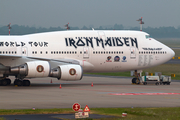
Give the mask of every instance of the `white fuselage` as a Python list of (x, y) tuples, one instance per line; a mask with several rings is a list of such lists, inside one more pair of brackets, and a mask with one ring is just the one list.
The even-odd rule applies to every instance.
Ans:
[[(11, 66), (11, 67), (20, 65), (28, 61), (40, 60), (47, 61), (53, 60), (55, 61), (62, 60), (66, 61), (71, 60), (78, 61), (83, 68), (84, 72), (107, 72), (122, 71), (139, 70), (150, 67), (154, 66), (159, 65), (168, 61), (174, 56), (174, 51), (165, 45), (152, 38), (149, 38), (149, 35), (147, 33), (138, 31), (96, 31), (94, 30), (90, 31), (67, 31), (53, 32), (41, 33), (19, 36), (0, 36), (0, 63), (6, 66)], [(52, 64), (52, 66), (57, 66), (59, 62)]]

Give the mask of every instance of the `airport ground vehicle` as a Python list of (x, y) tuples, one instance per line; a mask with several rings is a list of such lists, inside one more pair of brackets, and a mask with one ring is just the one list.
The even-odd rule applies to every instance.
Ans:
[(160, 84), (166, 85), (164, 84), (170, 85), (171, 81), (171, 76), (169, 76), (161, 75), (160, 78)]
[(160, 83), (160, 81), (159, 76), (142, 76), (141, 79), (142, 79), (142, 83), (145, 85), (147, 85), (147, 83), (150, 84), (148, 83), (153, 84), (159, 85)]
[(166, 85), (164, 84), (170, 85), (171, 81), (171, 77), (169, 76), (162, 75), (160, 76), (142, 76), (141, 79), (143, 84), (145, 85), (149, 84), (153, 84), (160, 85), (158, 84), (163, 85), (161, 84)]

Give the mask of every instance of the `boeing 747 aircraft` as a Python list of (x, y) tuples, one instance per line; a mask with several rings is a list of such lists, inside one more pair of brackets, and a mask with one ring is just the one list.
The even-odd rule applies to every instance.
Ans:
[[(165, 45), (150, 37), (150, 35), (144, 32), (140, 31), (112, 31), (81, 30), (77, 31), (63, 31), (40, 33), (27, 35), (17, 36), (0, 36), (0, 84), (4, 86), (11, 84), (11, 80), (7, 77), (11, 76), (15, 76), (14, 85), (23, 86), (29, 86), (30, 82), (27, 78), (52, 77), (56, 78), (59, 80), (81, 80), (84, 72), (116, 72), (125, 71), (140, 70), (162, 64), (168, 61), (175, 55), (174, 51)], [(135, 83), (139, 80), (137, 79), (133, 79), (132, 82)]]

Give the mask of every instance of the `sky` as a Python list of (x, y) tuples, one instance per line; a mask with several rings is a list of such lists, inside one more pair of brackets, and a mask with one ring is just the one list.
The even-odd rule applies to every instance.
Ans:
[(11, 25), (17, 24), (18, 25), (23, 25), (33, 27), (47, 27), (45, 28), (54, 27), (64, 27), (65, 24), (69, 22), (69, 25), (75, 27), (81, 27), (85, 26), (90, 27), (109, 26), (107, 25), (121, 24), (127, 27), (132, 27), (139, 26), (139, 21), (135, 21), (142, 16), (145, 23), (142, 27), (163, 27), (174, 26), (175, 28), (180, 27), (180, 0), (0, 0), (0, 26), (8, 25), (6, 24), (11, 23)]

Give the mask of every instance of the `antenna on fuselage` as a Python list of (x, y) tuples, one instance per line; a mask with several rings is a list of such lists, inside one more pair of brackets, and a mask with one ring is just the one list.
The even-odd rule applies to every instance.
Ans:
[(9, 37), (10, 35), (10, 29), (12, 29), (10, 25), (11, 24), (10, 22), (7, 26), (9, 30)]
[(69, 23), (63, 26), (67, 27), (66, 28), (68, 31), (70, 29), (69, 24)]
[(139, 25), (140, 23), (140, 31), (142, 31), (142, 24), (144, 24), (143, 20), (142, 22), (142, 17), (136, 21), (140, 21)]

